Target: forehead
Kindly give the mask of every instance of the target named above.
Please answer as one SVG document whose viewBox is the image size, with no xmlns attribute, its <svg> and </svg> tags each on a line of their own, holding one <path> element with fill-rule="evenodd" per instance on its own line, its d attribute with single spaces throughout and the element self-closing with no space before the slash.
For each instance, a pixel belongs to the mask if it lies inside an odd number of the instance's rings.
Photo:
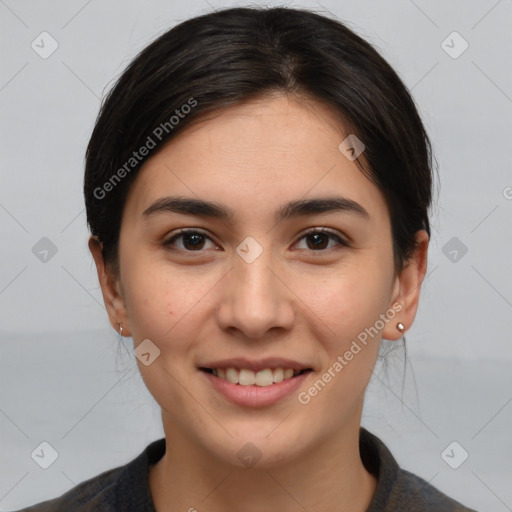
<svg viewBox="0 0 512 512">
<path fill-rule="evenodd" d="M 193 197 L 224 204 L 234 210 L 236 218 L 257 218 L 275 214 L 275 207 L 287 201 L 313 196 L 340 195 L 363 205 L 366 210 L 378 215 L 387 215 L 387 209 L 383 195 L 378 188 L 365 177 L 354 161 L 350 161 L 339 149 L 339 145 L 349 134 L 331 109 L 316 101 L 300 101 L 288 95 L 270 98 L 261 98 L 223 110 L 213 116 L 199 120 L 166 144 L 156 155 L 145 162 L 131 188 L 124 208 L 134 222 L 152 202 L 167 195 Z"/>
</svg>

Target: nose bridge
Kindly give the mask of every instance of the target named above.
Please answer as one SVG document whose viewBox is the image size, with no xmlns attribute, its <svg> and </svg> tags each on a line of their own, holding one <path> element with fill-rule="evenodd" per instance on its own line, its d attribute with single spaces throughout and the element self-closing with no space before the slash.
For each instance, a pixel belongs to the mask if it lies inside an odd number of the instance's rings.
<svg viewBox="0 0 512 512">
<path fill-rule="evenodd" d="M 271 249 L 258 250 L 259 254 L 254 253 L 258 248 L 249 240 L 246 245 L 242 242 L 234 256 L 233 267 L 228 276 L 228 281 L 225 286 L 219 311 L 219 321 L 223 328 L 234 327 L 243 332 L 247 337 L 256 338 L 263 336 L 265 332 L 274 327 L 290 328 L 293 321 L 293 310 L 291 302 L 290 292 L 276 274 L 275 265 Z"/>
</svg>

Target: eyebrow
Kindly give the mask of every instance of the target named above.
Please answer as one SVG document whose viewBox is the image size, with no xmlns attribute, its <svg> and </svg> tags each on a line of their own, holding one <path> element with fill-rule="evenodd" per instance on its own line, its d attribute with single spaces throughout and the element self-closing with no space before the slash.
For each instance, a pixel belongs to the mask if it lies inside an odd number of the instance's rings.
<svg viewBox="0 0 512 512">
<path fill-rule="evenodd" d="M 326 213 L 343 212 L 355 214 L 365 219 L 370 219 L 370 215 L 359 203 L 347 198 L 336 196 L 314 198 L 291 201 L 281 206 L 274 216 L 274 221 L 279 222 L 288 219 L 304 216 Z M 232 221 L 235 215 L 233 210 L 221 204 L 200 199 L 175 196 L 159 198 L 141 214 L 146 218 L 158 213 L 175 213 L 208 217 L 228 221 Z"/>
</svg>

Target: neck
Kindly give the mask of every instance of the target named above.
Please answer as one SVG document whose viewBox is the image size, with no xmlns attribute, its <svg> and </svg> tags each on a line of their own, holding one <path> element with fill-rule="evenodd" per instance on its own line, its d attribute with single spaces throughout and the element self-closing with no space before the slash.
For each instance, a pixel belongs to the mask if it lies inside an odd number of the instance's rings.
<svg viewBox="0 0 512 512">
<path fill-rule="evenodd" d="M 233 466 L 212 455 L 169 422 L 164 423 L 167 450 L 159 462 L 150 468 L 149 480 L 154 503 L 158 512 L 195 511 L 223 512 L 227 510 L 243 510 L 247 512 L 259 512 L 273 509 L 288 512 L 303 510 L 310 512 L 340 511 L 363 512 L 368 508 L 376 489 L 377 479 L 364 468 L 359 451 L 359 418 L 334 434 L 287 463 L 266 468 Z"/>
</svg>

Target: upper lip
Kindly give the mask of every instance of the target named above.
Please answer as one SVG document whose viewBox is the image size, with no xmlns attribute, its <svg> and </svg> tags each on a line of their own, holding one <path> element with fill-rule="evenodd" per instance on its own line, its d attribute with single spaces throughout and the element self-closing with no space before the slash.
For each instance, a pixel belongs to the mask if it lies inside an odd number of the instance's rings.
<svg viewBox="0 0 512 512">
<path fill-rule="evenodd" d="M 211 369 L 222 368 L 228 368 L 249 369 L 256 372 L 266 369 L 285 368 L 290 368 L 297 370 L 312 369 L 311 365 L 304 364 L 290 359 L 273 357 L 255 360 L 250 360 L 246 358 L 240 357 L 237 358 L 218 360 L 202 364 L 198 367 Z"/>
</svg>

